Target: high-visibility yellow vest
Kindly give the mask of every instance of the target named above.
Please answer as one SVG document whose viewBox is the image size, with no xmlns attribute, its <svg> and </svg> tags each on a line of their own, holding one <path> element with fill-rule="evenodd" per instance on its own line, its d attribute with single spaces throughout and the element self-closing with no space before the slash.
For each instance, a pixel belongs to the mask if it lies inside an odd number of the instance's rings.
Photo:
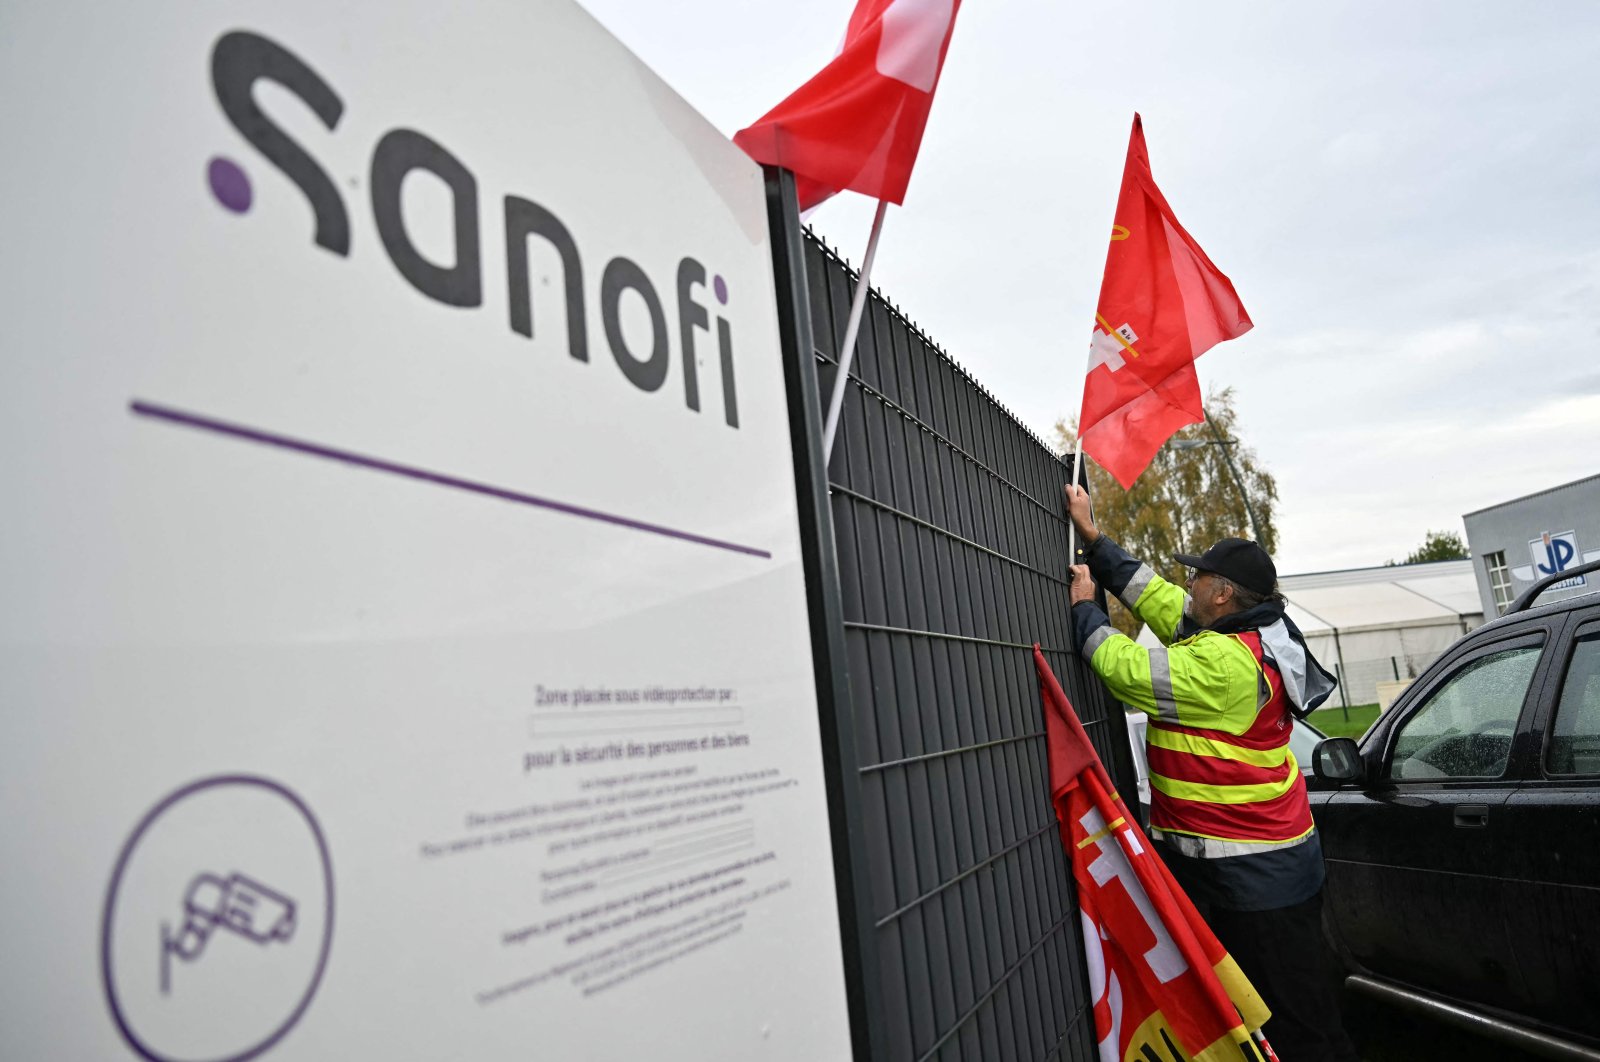
<svg viewBox="0 0 1600 1062">
<path fill-rule="evenodd" d="M 1314 831 L 1304 783 L 1289 747 L 1293 721 L 1282 678 L 1255 630 L 1226 634 L 1207 629 L 1173 641 L 1183 617 L 1187 593 L 1141 564 L 1118 590 L 1121 598 L 1167 646 L 1152 649 L 1136 644 L 1105 621 L 1085 638 L 1083 653 L 1115 698 L 1151 716 L 1146 735 L 1151 793 L 1151 826 L 1164 832 L 1209 839 L 1199 854 L 1212 857 L 1258 852 L 1300 843 Z"/>
<path fill-rule="evenodd" d="M 1252 673 L 1257 681 L 1259 705 L 1249 726 L 1241 733 L 1184 724 L 1154 715 L 1146 729 L 1151 795 L 1151 826 L 1164 831 L 1242 844 L 1232 855 L 1301 841 L 1314 827 L 1304 784 L 1289 744 L 1293 720 L 1277 669 L 1263 657 L 1259 635 L 1253 631 L 1213 637 L 1231 639 L 1249 652 Z M 1212 845 L 1207 854 L 1231 854 Z"/>
</svg>

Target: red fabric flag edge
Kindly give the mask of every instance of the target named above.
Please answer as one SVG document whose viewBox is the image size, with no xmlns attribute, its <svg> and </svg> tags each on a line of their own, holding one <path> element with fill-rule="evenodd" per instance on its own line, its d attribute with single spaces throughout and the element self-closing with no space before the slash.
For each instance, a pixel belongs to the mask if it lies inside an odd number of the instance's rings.
<svg viewBox="0 0 1600 1062">
<path fill-rule="evenodd" d="M 818 72 L 750 126 L 735 133 L 733 141 L 757 162 L 791 169 L 796 175 L 800 211 L 808 211 L 840 191 L 848 189 L 897 204 L 903 203 L 954 32 L 962 0 L 951 0 L 949 19 L 939 46 L 932 80 L 923 93 L 880 71 L 875 57 L 892 0 L 861 0 L 854 6 L 841 51 Z M 878 131 L 869 150 L 862 151 L 863 143 L 847 144 L 839 136 L 839 129 Z"/>
<path fill-rule="evenodd" d="M 1205 417 L 1194 361 L 1218 343 L 1243 335 L 1254 326 L 1229 278 L 1214 263 L 1178 219 L 1154 180 L 1140 114 L 1134 115 L 1115 217 L 1131 215 L 1126 196 L 1135 188 L 1161 216 L 1163 240 L 1180 301 L 1190 349 L 1188 358 L 1142 392 L 1081 429 L 1081 446 L 1127 490 L 1145 469 L 1169 436 L 1186 425 L 1200 422 Z M 1103 278 L 1110 275 L 1114 267 L 1115 241 L 1109 244 Z M 1080 410 L 1079 425 L 1086 425 L 1090 369 L 1086 375 L 1085 398 Z M 1096 311 L 1104 311 L 1105 285 L 1104 279 Z"/>
<path fill-rule="evenodd" d="M 1183 1044 L 1190 1055 L 1200 1059 L 1230 1058 L 1251 1039 L 1248 1029 L 1258 1029 L 1270 1015 L 1253 988 L 1165 866 L 1153 853 L 1138 865 L 1142 887 L 1159 906 L 1170 906 L 1173 917 L 1162 920 L 1190 968 L 1200 974 L 1197 985 L 1205 1004 L 1227 1032 L 1209 1044 Z M 1149 842 L 1125 808 L 1066 695 L 1045 658 L 1038 643 L 1034 643 L 1034 657 L 1045 709 L 1052 796 L 1063 842 L 1081 889 L 1083 869 L 1076 858 L 1067 803 L 1076 798 L 1098 808 L 1107 823 L 1116 823 L 1134 836 L 1148 853 Z M 1173 1015 L 1183 1020 L 1189 1009 L 1182 1001 L 1173 1000 Z M 1275 1059 L 1264 1038 L 1253 1046 Z M 1243 1025 L 1227 1020 L 1230 1013 Z M 1181 1030 L 1173 1028 L 1173 1035 L 1182 1037 Z M 1101 1032 L 1097 1013 L 1097 1035 Z"/>
</svg>

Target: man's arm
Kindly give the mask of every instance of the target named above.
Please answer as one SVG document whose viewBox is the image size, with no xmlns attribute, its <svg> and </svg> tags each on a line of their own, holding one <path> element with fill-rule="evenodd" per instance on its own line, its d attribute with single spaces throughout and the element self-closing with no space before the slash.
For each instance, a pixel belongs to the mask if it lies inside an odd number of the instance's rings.
<svg viewBox="0 0 1600 1062">
<path fill-rule="evenodd" d="M 1133 557 L 1099 531 L 1093 520 L 1086 491 L 1074 484 L 1065 485 L 1068 512 L 1084 543 L 1083 559 L 1097 582 L 1118 599 L 1146 624 L 1163 644 L 1170 644 L 1182 619 L 1188 595 L 1186 591 L 1158 576 L 1150 566 Z"/>
<path fill-rule="evenodd" d="M 1171 723 L 1241 734 L 1253 724 L 1258 704 L 1254 661 L 1248 649 L 1235 639 L 1216 634 L 1170 648 L 1146 649 L 1115 629 L 1093 599 L 1095 588 L 1086 565 L 1073 566 L 1070 592 L 1075 633 L 1085 659 L 1114 697 L 1131 707 Z"/>
</svg>

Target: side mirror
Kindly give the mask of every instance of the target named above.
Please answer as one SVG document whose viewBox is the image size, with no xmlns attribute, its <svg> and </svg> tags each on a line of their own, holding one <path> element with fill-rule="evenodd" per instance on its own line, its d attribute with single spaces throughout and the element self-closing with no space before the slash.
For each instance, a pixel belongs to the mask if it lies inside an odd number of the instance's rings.
<svg viewBox="0 0 1600 1062">
<path fill-rule="evenodd" d="M 1317 745 L 1313 754 L 1314 773 L 1318 779 L 1343 784 L 1363 782 L 1365 775 L 1365 767 L 1356 740 L 1345 737 L 1336 737 L 1323 740 Z"/>
</svg>

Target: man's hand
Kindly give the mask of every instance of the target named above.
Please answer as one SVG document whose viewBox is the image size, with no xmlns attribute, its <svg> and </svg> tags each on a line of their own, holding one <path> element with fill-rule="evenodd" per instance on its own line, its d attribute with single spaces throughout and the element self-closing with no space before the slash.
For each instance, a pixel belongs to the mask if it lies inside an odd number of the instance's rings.
<svg viewBox="0 0 1600 1062">
<path fill-rule="evenodd" d="M 1093 544 L 1100 536 L 1091 514 L 1089 497 L 1086 491 L 1076 484 L 1065 484 L 1064 491 L 1068 513 L 1085 545 Z"/>
<path fill-rule="evenodd" d="M 1071 606 L 1086 601 L 1093 601 L 1097 592 L 1097 588 L 1086 565 L 1072 565 L 1069 569 L 1069 594 Z"/>
</svg>

